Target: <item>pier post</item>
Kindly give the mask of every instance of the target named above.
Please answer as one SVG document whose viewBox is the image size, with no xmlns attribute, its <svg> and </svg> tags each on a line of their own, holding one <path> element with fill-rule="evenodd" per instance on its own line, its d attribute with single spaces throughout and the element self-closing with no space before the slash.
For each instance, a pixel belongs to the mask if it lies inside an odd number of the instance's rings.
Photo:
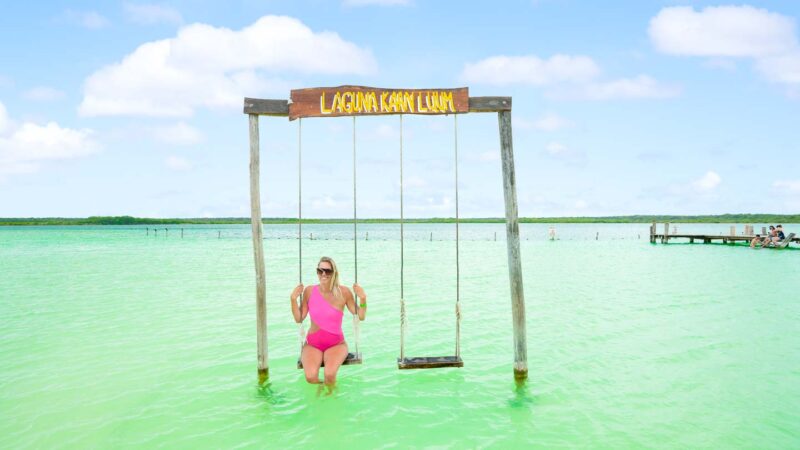
<svg viewBox="0 0 800 450">
<path fill-rule="evenodd" d="M 518 209 L 513 151 L 511 114 L 510 110 L 498 112 L 498 119 L 500 140 L 506 220 L 508 262 L 511 300 L 512 304 L 512 318 L 514 342 L 514 378 L 519 382 L 526 380 L 528 375 L 526 334 L 525 321 L 525 309 L 519 239 L 519 228 Z"/>
<path fill-rule="evenodd" d="M 251 223 L 256 276 L 256 299 L 258 378 L 260 386 L 268 380 L 269 374 L 267 340 L 267 322 L 265 276 L 265 270 L 263 250 L 261 209 L 260 198 L 260 167 L 259 120 L 257 114 L 249 114 L 250 162 L 250 188 L 251 210 Z"/>
<path fill-rule="evenodd" d="M 664 226 L 664 235 L 661 242 L 665 244 L 668 243 L 669 229 L 669 223 L 665 223 Z"/>
<path fill-rule="evenodd" d="M 181 238 L 183 238 L 184 234 L 184 230 L 185 229 L 181 228 Z"/>
<path fill-rule="evenodd" d="M 650 227 L 650 243 L 655 243 L 656 239 L 655 237 L 656 231 L 656 223 L 657 222 L 653 221 Z"/>
<path fill-rule="evenodd" d="M 764 236 L 768 235 L 767 234 L 767 227 L 762 227 L 761 235 Z"/>
</svg>

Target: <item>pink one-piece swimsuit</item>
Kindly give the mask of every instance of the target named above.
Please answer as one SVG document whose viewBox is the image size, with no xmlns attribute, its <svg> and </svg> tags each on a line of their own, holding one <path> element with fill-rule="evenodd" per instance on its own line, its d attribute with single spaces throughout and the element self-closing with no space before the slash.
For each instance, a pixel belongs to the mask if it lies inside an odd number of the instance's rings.
<svg viewBox="0 0 800 450">
<path fill-rule="evenodd" d="M 319 290 L 319 286 L 315 285 L 309 298 L 308 309 L 311 319 L 320 329 L 306 335 L 306 342 L 312 346 L 323 352 L 328 349 L 345 341 L 342 328 L 343 311 L 338 310 L 325 300 Z"/>
</svg>

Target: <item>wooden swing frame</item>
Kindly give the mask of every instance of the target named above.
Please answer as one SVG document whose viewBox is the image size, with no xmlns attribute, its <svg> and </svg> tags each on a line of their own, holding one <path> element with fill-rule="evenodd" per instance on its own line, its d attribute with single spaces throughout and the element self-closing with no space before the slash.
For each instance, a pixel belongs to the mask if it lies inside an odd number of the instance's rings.
<svg viewBox="0 0 800 450">
<path fill-rule="evenodd" d="M 260 161 L 259 116 L 287 117 L 291 120 L 302 117 L 325 117 L 391 114 L 421 114 L 430 115 L 481 112 L 497 112 L 498 118 L 506 219 L 507 245 L 514 342 L 514 378 L 519 381 L 525 380 L 528 372 L 524 301 L 519 236 L 518 210 L 513 152 L 511 115 L 512 97 L 468 97 L 468 88 L 450 89 L 417 89 L 413 90 L 372 88 L 359 86 L 341 86 L 333 88 L 312 88 L 292 91 L 292 102 L 285 100 L 245 98 L 243 112 L 249 116 L 251 221 L 256 278 L 257 345 L 259 385 L 265 383 L 269 377 L 265 274 L 260 189 Z M 423 360 L 416 358 L 412 362 L 420 368 L 427 364 L 453 364 L 444 357 L 428 357 Z M 358 101 L 371 95 L 380 101 L 380 112 L 375 104 L 371 110 L 365 107 L 357 111 Z M 444 104 L 451 103 L 449 109 L 436 102 L 427 103 L 425 110 L 421 107 L 423 96 L 427 100 L 432 96 L 439 95 Z M 342 101 L 342 91 L 351 95 L 349 104 Z M 386 98 L 398 100 L 384 108 Z M 326 102 L 325 94 L 333 101 L 329 107 Z M 418 108 L 414 110 L 415 97 Z M 338 107 L 335 95 L 339 95 Z"/>
</svg>

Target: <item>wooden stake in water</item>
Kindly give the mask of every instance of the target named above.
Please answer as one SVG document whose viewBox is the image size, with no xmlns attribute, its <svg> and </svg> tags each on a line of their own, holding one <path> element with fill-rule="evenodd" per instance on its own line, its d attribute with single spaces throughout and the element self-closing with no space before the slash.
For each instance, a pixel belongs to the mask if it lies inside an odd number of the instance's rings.
<svg viewBox="0 0 800 450">
<path fill-rule="evenodd" d="M 184 230 L 185 229 L 181 228 L 181 238 L 185 237 L 184 236 Z"/>
<path fill-rule="evenodd" d="M 512 316 L 514 343 L 514 378 L 520 382 L 526 379 L 528 374 L 524 295 L 522 277 L 521 258 L 519 242 L 519 227 L 518 210 L 513 150 L 511 113 L 509 106 L 508 110 L 498 111 L 498 117 L 503 177 L 504 196 L 506 216 L 507 246 L 510 288 L 512 307 Z"/>
<path fill-rule="evenodd" d="M 146 228 L 146 236 L 149 236 L 149 228 L 150 227 Z"/>
<path fill-rule="evenodd" d="M 265 276 L 265 272 L 262 235 L 262 224 L 260 202 L 260 162 L 259 153 L 260 149 L 259 138 L 258 115 L 249 113 L 250 163 L 250 188 L 251 210 L 251 222 L 256 276 L 256 297 L 258 378 L 260 386 L 268 380 L 269 374 L 267 338 L 267 322 Z"/>
</svg>

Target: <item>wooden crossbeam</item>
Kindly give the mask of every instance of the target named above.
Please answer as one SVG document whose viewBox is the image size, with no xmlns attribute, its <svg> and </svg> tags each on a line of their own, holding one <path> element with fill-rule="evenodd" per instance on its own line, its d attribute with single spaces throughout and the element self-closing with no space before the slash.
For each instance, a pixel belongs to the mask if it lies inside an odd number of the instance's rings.
<svg viewBox="0 0 800 450">
<path fill-rule="evenodd" d="M 251 114 L 271 116 L 289 116 L 289 100 L 245 98 L 243 110 L 244 114 Z M 512 97 L 469 97 L 469 112 L 494 112 L 511 111 L 512 107 Z"/>
</svg>

